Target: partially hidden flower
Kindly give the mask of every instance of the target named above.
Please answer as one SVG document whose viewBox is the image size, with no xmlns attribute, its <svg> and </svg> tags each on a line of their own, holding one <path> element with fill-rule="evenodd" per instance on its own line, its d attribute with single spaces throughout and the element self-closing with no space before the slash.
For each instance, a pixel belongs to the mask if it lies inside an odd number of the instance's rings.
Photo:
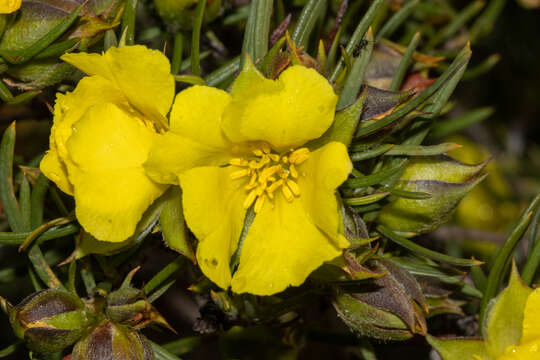
<svg viewBox="0 0 540 360">
<path fill-rule="evenodd" d="M 531 360 L 540 358 L 540 289 L 533 290 L 522 283 L 514 266 L 509 284 L 491 304 L 485 320 L 484 333 L 484 339 L 470 339 L 466 338 L 448 339 L 428 336 L 428 341 L 440 354 L 443 360 Z"/>
<path fill-rule="evenodd" d="M 57 95 L 54 111 L 54 122 L 51 130 L 50 148 L 40 164 L 41 171 L 57 184 L 60 189 L 75 197 L 77 219 L 85 230 L 99 240 L 117 242 L 125 240 L 134 233 L 136 225 L 149 205 L 166 190 L 166 185 L 157 183 L 148 178 L 142 165 L 146 160 L 153 140 L 158 130 L 166 127 L 166 117 L 174 97 L 174 79 L 170 73 L 170 65 L 166 57 L 159 52 L 142 46 L 127 46 L 119 48 L 112 48 L 102 54 L 79 53 L 62 55 L 63 60 L 77 67 L 89 75 L 81 80 L 73 92 Z"/>
<path fill-rule="evenodd" d="M 16 11 L 21 7 L 22 1 L 23 0 L 0 0 L 0 14 L 7 14 L 12 13 Z"/>
<path fill-rule="evenodd" d="M 285 70 L 277 80 L 270 80 L 261 75 L 248 60 L 244 68 L 233 84 L 230 93 L 208 86 L 194 86 L 178 94 L 170 116 L 170 131 L 156 140 L 145 166 L 148 173 L 154 180 L 166 183 L 179 183 L 183 192 L 183 205 L 186 222 L 198 239 L 197 257 L 201 271 L 224 290 L 230 286 L 234 292 L 266 295 L 280 292 L 290 285 L 296 286 L 302 284 L 308 275 L 325 261 L 336 258 L 349 243 L 340 232 L 336 188 L 347 178 L 352 166 L 345 146 L 337 142 L 331 142 L 317 149 L 309 149 L 305 143 L 321 136 L 333 122 L 337 98 L 328 82 L 314 70 L 299 66 L 293 66 Z M 242 234 L 246 215 L 252 206 L 254 218 L 246 234 Z M 238 258 L 238 266 L 230 265 Z"/>
</svg>

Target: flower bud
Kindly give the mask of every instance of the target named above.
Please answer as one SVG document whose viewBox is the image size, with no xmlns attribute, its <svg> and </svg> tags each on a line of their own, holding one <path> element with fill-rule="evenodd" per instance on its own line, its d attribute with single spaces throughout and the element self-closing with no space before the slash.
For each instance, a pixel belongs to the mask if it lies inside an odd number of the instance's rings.
<svg viewBox="0 0 540 360">
<path fill-rule="evenodd" d="M 144 336 L 133 330 L 125 326 L 116 324 L 108 320 L 103 320 L 86 336 L 75 345 L 72 354 L 72 360 L 100 360 L 104 359 L 113 360 L 155 360 L 154 353 L 149 342 Z"/>
<path fill-rule="evenodd" d="M 422 157 L 412 158 L 397 184 L 396 188 L 410 192 L 430 194 L 430 198 L 425 199 L 397 198 L 382 208 L 379 214 L 378 222 L 397 232 L 406 233 L 422 233 L 431 231 L 449 219 L 453 211 L 463 197 L 472 190 L 474 186 L 484 179 L 486 175 L 479 175 L 480 171 L 484 168 L 487 162 L 475 165 L 467 165 L 447 156 L 438 156 L 436 157 Z"/>
<path fill-rule="evenodd" d="M 156 8 L 160 16 L 173 32 L 177 32 L 179 30 L 192 30 L 195 15 L 195 11 L 198 1 L 196 0 L 154 0 Z M 212 21 L 219 15 L 221 10 L 222 0 L 208 0 L 206 6 L 204 17 L 204 22 L 207 23 Z"/>
<path fill-rule="evenodd" d="M 52 353 L 60 351 L 76 342 L 93 322 L 94 317 L 86 308 L 82 300 L 72 293 L 54 289 L 49 289 L 34 293 L 25 299 L 17 306 L 13 307 L 6 302 L 5 306 L 9 314 L 10 322 L 15 333 L 19 338 L 24 339 L 30 349 L 40 352 Z"/>
<path fill-rule="evenodd" d="M 414 277 L 393 262 L 386 260 L 375 260 L 370 265 L 373 271 L 386 272 L 384 276 L 371 280 L 365 288 L 358 294 L 355 289 L 344 286 L 336 290 L 333 303 L 338 315 L 352 330 L 360 335 L 386 340 L 404 340 L 410 338 L 415 334 L 426 334 L 426 325 L 424 314 L 427 310 L 427 305 L 419 286 Z"/>
</svg>

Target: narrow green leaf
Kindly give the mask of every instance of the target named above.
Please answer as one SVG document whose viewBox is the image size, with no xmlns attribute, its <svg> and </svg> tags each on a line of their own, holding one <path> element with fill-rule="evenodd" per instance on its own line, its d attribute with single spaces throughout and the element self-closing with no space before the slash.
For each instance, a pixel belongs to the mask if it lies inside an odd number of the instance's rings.
<svg viewBox="0 0 540 360">
<path fill-rule="evenodd" d="M 65 289 L 63 285 L 59 280 L 56 275 L 51 269 L 47 263 L 39 245 L 35 244 L 30 249 L 28 253 L 28 257 L 30 261 L 31 261 L 38 276 L 49 288 L 54 288 Z"/>
<path fill-rule="evenodd" d="M 30 220 L 31 230 L 35 229 L 43 223 L 43 216 L 44 204 L 45 198 L 49 184 L 49 180 L 45 176 L 44 174 L 40 174 L 32 190 L 31 199 L 31 216 Z"/>
<path fill-rule="evenodd" d="M 351 161 L 360 161 L 373 158 L 381 155 L 387 152 L 395 146 L 394 144 L 383 144 L 373 148 L 364 151 L 364 147 L 363 143 L 358 145 L 352 145 L 350 151 L 351 149 Z M 356 151 L 362 151 L 360 152 L 354 152 Z"/>
<path fill-rule="evenodd" d="M 483 121 L 491 116 L 494 112 L 494 108 L 490 107 L 486 107 L 482 108 L 479 108 L 450 119 L 446 119 L 441 121 L 437 121 L 437 122 L 432 128 L 430 135 L 435 138 L 443 138 L 450 135 L 460 131 L 468 127 L 473 124 Z"/>
<path fill-rule="evenodd" d="M 227 63 L 206 76 L 205 81 L 208 86 L 212 86 L 216 87 L 218 86 L 233 76 L 236 72 L 240 70 L 240 65 L 241 61 L 240 56 L 238 56 Z"/>
<path fill-rule="evenodd" d="M 1 350 L 0 351 L 0 358 L 3 358 L 8 356 L 14 353 L 21 344 L 20 342 L 17 342 Z"/>
<path fill-rule="evenodd" d="M 398 197 L 407 199 L 422 200 L 428 199 L 432 198 L 432 195 L 428 193 L 424 192 L 416 192 L 393 188 L 393 189 L 388 190 L 391 194 L 392 195 Z"/>
<path fill-rule="evenodd" d="M 144 287 L 144 293 L 149 294 L 157 288 L 172 276 L 176 274 L 184 268 L 185 260 L 185 256 L 179 256 L 172 262 L 167 265 L 153 277 L 149 281 Z"/>
<path fill-rule="evenodd" d="M 384 4 L 384 0 L 374 0 L 369 8 L 359 23 L 351 37 L 347 45 L 346 50 L 347 54 L 352 54 L 354 50 L 364 36 L 367 30 L 374 20 L 376 15 L 378 12 L 380 7 Z M 342 58 L 338 63 L 334 69 L 329 79 L 331 82 L 335 81 L 343 69 L 344 63 Z"/>
<path fill-rule="evenodd" d="M 27 91 L 20 94 L 6 101 L 6 103 L 12 105 L 16 105 L 23 104 L 29 101 L 41 93 L 41 91 L 35 91 L 31 90 L 33 91 Z"/>
<path fill-rule="evenodd" d="M 118 40 L 115 31 L 112 29 L 110 29 L 105 32 L 104 38 L 104 42 L 103 51 L 106 51 L 112 47 L 118 47 Z"/>
<path fill-rule="evenodd" d="M 122 21 L 121 27 L 122 39 L 124 37 L 125 45 L 135 45 L 135 35 L 136 11 L 138 3 L 138 0 L 125 0 L 125 4 Z M 122 41 L 119 42 L 122 43 Z"/>
<path fill-rule="evenodd" d="M 154 342 L 150 341 L 152 349 L 153 349 L 155 358 L 157 360 L 181 360 L 180 358 L 166 350 L 162 347 Z"/>
<path fill-rule="evenodd" d="M 521 276 L 526 285 L 531 285 L 534 280 L 537 271 L 540 265 L 540 207 L 537 208 L 532 220 L 530 228 L 530 233 L 529 242 L 530 244 L 527 259 L 523 268 Z"/>
<path fill-rule="evenodd" d="M 407 72 L 407 70 L 410 65 L 412 61 L 412 56 L 415 51 L 417 47 L 421 37 L 421 33 L 417 31 L 414 35 L 401 59 L 397 69 L 392 80 L 390 88 L 391 91 L 397 91 L 400 87 Z"/>
<path fill-rule="evenodd" d="M 380 30 L 376 36 L 375 41 L 378 42 L 381 38 L 386 37 L 390 37 L 397 29 L 409 16 L 418 4 L 420 0 L 410 0 L 395 13 L 385 24 Z"/>
<path fill-rule="evenodd" d="M 476 20 L 469 32 L 469 38 L 471 42 L 475 42 L 478 38 L 487 34 L 494 28 L 495 22 L 504 8 L 507 0 L 490 0 L 488 6 L 483 12 Z"/>
<path fill-rule="evenodd" d="M 21 218 L 23 223 L 23 231 L 27 231 L 31 230 L 30 222 L 31 214 L 30 187 L 29 181 L 26 176 L 23 175 L 19 190 L 19 202 L 21 214 Z"/>
<path fill-rule="evenodd" d="M 443 28 L 437 32 L 435 36 L 431 38 L 427 45 L 427 48 L 433 48 L 441 42 L 448 39 L 464 26 L 467 22 L 479 12 L 485 6 L 485 2 L 481 0 L 477 0 L 472 2 L 466 7 L 461 11 L 458 14 L 454 19 Z"/>
<path fill-rule="evenodd" d="M 388 168 L 372 174 L 366 176 L 350 179 L 345 182 L 343 186 L 350 188 L 357 188 L 370 186 L 375 185 L 380 183 L 387 178 L 398 172 L 403 169 L 406 165 L 406 160 L 402 160 L 401 163 L 394 167 Z"/>
<path fill-rule="evenodd" d="M 19 232 L 24 231 L 24 224 L 18 204 L 15 195 L 13 187 L 13 159 L 16 133 L 15 126 L 15 121 L 4 132 L 0 146 L 0 202 L 12 231 Z"/>
<path fill-rule="evenodd" d="M 273 8 L 273 0 L 253 0 L 252 2 L 256 8 L 255 13 L 254 28 L 255 30 L 252 37 L 253 44 L 252 45 L 252 52 L 248 52 L 256 62 L 262 59 L 266 54 L 268 50 L 268 44 L 269 40 L 271 19 Z"/>
<path fill-rule="evenodd" d="M 200 37 L 201 31 L 207 0 L 201 0 L 197 2 L 197 6 L 195 12 L 192 34 L 191 53 L 191 73 L 194 75 L 199 76 L 201 75 L 200 66 L 200 59 L 199 55 L 200 49 Z"/>
<path fill-rule="evenodd" d="M 461 145 L 453 143 L 443 143 L 436 145 L 397 145 L 393 147 L 382 155 L 389 156 L 431 156 L 444 154 L 448 152 L 456 149 L 461 147 Z"/>
<path fill-rule="evenodd" d="M 187 84 L 198 85 L 206 85 L 206 83 L 204 79 L 198 76 L 194 75 L 175 75 L 174 77 L 176 82 L 189 83 Z"/>
<path fill-rule="evenodd" d="M 327 0 L 309 0 L 302 10 L 294 30 L 291 37 L 292 40 L 298 47 L 302 46 L 306 47 L 308 44 L 309 38 L 314 28 L 318 18 L 320 18 L 321 14 L 325 11 L 327 4 Z"/>
<path fill-rule="evenodd" d="M 45 241 L 51 240 L 67 236 L 72 235 L 80 231 L 80 227 L 75 224 L 69 224 L 69 225 L 58 227 L 54 227 L 42 233 L 36 240 L 37 243 L 41 243 Z M 33 233 L 31 232 L 0 232 L 0 244 L 5 245 L 13 245 L 18 246 L 22 245 L 25 239 Z"/>
<path fill-rule="evenodd" d="M 389 192 L 383 192 L 379 193 L 376 193 L 360 197 L 348 198 L 343 198 L 343 202 L 348 205 L 354 206 L 358 206 L 371 204 L 376 202 L 384 198 L 390 194 Z"/>
<path fill-rule="evenodd" d="M 37 60 L 38 59 L 43 59 L 53 57 L 58 57 L 71 50 L 73 50 L 80 41 L 79 39 L 75 38 L 74 39 L 70 39 L 53 44 L 48 47 L 35 56 L 33 59 Z"/>
<path fill-rule="evenodd" d="M 468 80 L 473 79 L 488 72 L 496 65 L 497 65 L 501 58 L 500 54 L 493 54 L 487 58 L 481 63 L 473 68 L 466 71 L 463 76 L 463 80 Z"/>
<path fill-rule="evenodd" d="M 537 195 L 526 209 L 522 213 L 518 221 L 511 231 L 502 247 L 499 248 L 495 256 L 494 262 L 489 274 L 485 292 L 480 305 L 479 320 L 480 328 L 481 330 L 485 318 L 488 305 L 491 299 L 496 295 L 500 288 L 504 278 L 504 274 L 506 267 L 509 263 L 515 249 L 521 239 L 529 224 L 531 219 L 532 213 L 536 211 L 540 205 L 540 195 Z"/>
<path fill-rule="evenodd" d="M 182 355 L 190 352 L 194 350 L 198 346 L 202 343 L 201 337 L 197 336 L 193 336 L 191 337 L 187 337 L 176 340 L 166 344 L 162 345 L 162 347 L 171 353 L 178 355 Z"/>
<path fill-rule="evenodd" d="M 430 345 L 434 347 L 442 357 L 445 360 L 459 360 L 472 359 L 472 355 L 476 355 L 481 359 L 488 359 L 490 358 L 484 343 L 481 339 L 465 339 L 461 338 L 451 339 L 446 338 L 440 339 L 427 335 L 426 338 Z"/>
<path fill-rule="evenodd" d="M 458 258 L 446 255 L 423 247 L 405 238 L 398 235 L 389 229 L 381 225 L 377 225 L 377 232 L 399 245 L 406 248 L 416 254 L 424 256 L 434 260 L 458 266 L 477 266 L 483 263 L 474 259 L 468 259 Z"/>
<path fill-rule="evenodd" d="M 342 109 L 352 104 L 357 99 L 358 93 L 362 85 L 366 69 L 370 59 L 373 48 L 373 34 L 371 28 L 369 28 L 364 39 L 367 41 L 367 45 L 362 49 L 360 55 L 355 60 L 353 64 L 346 80 L 337 105 L 337 109 Z M 350 134 L 351 140 L 353 134 Z"/>
<path fill-rule="evenodd" d="M 174 41 L 173 54 L 171 64 L 171 73 L 174 75 L 178 74 L 182 62 L 183 46 L 183 33 L 179 32 L 174 36 Z"/>
<path fill-rule="evenodd" d="M 13 97 L 12 93 L 9 90 L 5 85 L 1 79 L 0 81 L 0 99 L 5 102 L 9 101 L 14 98 Z"/>
</svg>

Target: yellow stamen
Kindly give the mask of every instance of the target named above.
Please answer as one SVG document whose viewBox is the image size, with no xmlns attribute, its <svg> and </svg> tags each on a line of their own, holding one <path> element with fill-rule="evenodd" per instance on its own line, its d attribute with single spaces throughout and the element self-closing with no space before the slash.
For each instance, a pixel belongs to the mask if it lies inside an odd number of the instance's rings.
<svg viewBox="0 0 540 360">
<path fill-rule="evenodd" d="M 261 211 L 264 204 L 266 198 L 265 194 L 261 194 L 257 199 L 254 206 L 254 211 L 255 213 L 259 213 Z"/>
<path fill-rule="evenodd" d="M 298 197 L 299 195 L 300 197 L 300 189 L 296 182 L 295 182 L 292 180 L 287 180 L 287 185 L 293 194 Z"/>
<path fill-rule="evenodd" d="M 309 149 L 305 148 L 301 148 L 292 152 L 289 157 L 289 162 L 296 164 L 298 164 L 304 161 L 308 158 L 309 154 Z"/>
<path fill-rule="evenodd" d="M 296 169 L 294 164 L 290 164 L 289 169 L 291 176 L 296 179 L 297 177 L 298 179 L 298 173 Z"/>
<path fill-rule="evenodd" d="M 281 186 L 282 192 L 285 198 L 288 202 L 292 202 L 294 198 L 294 197 L 291 191 L 287 185 L 283 184 L 282 188 Z"/>
<path fill-rule="evenodd" d="M 250 190 L 256 187 L 257 185 L 257 174 L 254 170 L 253 172 L 250 179 L 249 183 L 245 186 L 245 189 Z"/>
<path fill-rule="evenodd" d="M 271 149 L 269 145 L 267 143 L 263 143 L 261 147 L 263 152 L 266 154 L 270 154 L 271 153 Z"/>
<path fill-rule="evenodd" d="M 257 148 L 252 150 L 253 154 L 255 154 L 257 156 L 262 157 L 264 154 L 262 150 Z"/>
<path fill-rule="evenodd" d="M 250 169 L 243 169 L 231 173 L 230 176 L 230 178 L 234 180 L 247 176 L 249 176 L 250 172 Z"/>
<path fill-rule="evenodd" d="M 247 209 L 250 207 L 257 197 L 257 189 L 253 189 L 248 195 L 245 200 L 243 204 L 243 206 L 246 210 Z"/>
<path fill-rule="evenodd" d="M 272 161 L 277 162 L 281 161 L 280 160 L 280 156 L 276 154 L 268 154 L 268 155 Z"/>
<path fill-rule="evenodd" d="M 234 158 L 230 160 L 229 163 L 231 165 L 245 167 L 243 166 L 248 166 L 249 162 L 247 160 L 238 158 Z"/>
<path fill-rule="evenodd" d="M 284 164 L 287 164 L 288 162 L 288 158 L 287 156 L 283 156 L 281 160 Z"/>
<path fill-rule="evenodd" d="M 277 165 L 275 165 L 264 169 L 259 175 L 259 183 L 261 183 L 261 184 L 266 182 L 268 178 L 276 173 L 281 170 L 281 166 Z"/>
</svg>

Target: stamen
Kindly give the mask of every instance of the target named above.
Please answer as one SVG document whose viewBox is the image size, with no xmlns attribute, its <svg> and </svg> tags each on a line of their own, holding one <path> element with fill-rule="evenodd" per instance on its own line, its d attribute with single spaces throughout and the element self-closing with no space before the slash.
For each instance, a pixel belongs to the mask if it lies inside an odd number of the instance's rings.
<svg viewBox="0 0 540 360">
<path fill-rule="evenodd" d="M 246 210 L 247 209 L 250 207 L 257 197 L 257 189 L 253 189 L 248 195 L 245 200 L 243 204 L 243 206 Z"/>
<path fill-rule="evenodd" d="M 243 169 L 231 173 L 230 176 L 231 179 L 234 180 L 247 176 L 249 176 L 250 172 L 250 169 Z"/>
<path fill-rule="evenodd" d="M 259 213 L 261 211 L 264 204 L 266 198 L 265 194 L 262 194 L 262 195 L 258 197 L 255 203 L 254 207 L 254 211 L 255 213 Z"/>
<path fill-rule="evenodd" d="M 298 173 L 296 169 L 294 164 L 290 164 L 289 169 L 289 171 L 292 177 L 296 179 L 297 177 L 298 179 Z"/>
<path fill-rule="evenodd" d="M 247 160 L 238 158 L 234 158 L 228 161 L 230 165 L 239 166 L 243 167 L 248 166 L 249 162 Z"/>
<path fill-rule="evenodd" d="M 300 189 L 296 182 L 295 182 L 291 180 L 287 180 L 287 185 L 294 195 L 298 197 L 299 195 L 300 197 Z"/>
<path fill-rule="evenodd" d="M 292 202 L 294 198 L 294 197 L 291 191 L 288 186 L 284 184 L 281 188 L 282 190 L 282 192 L 285 198 L 288 202 Z"/>
<path fill-rule="evenodd" d="M 281 192 L 286 201 L 291 202 L 302 193 L 295 179 L 298 179 L 300 173 L 305 174 L 297 167 L 309 158 L 309 149 L 305 148 L 300 148 L 295 150 L 291 149 L 288 153 L 281 155 L 272 152 L 271 148 L 268 144 L 262 143 L 260 147 L 252 149 L 252 159 L 233 158 L 229 162 L 230 165 L 244 168 L 232 172 L 230 176 L 232 180 L 248 177 L 249 179 L 244 187 L 248 193 L 242 206 L 247 209 L 253 205 L 255 213 L 261 212 L 267 199 L 274 200 L 276 192 L 281 187 Z"/>
</svg>

